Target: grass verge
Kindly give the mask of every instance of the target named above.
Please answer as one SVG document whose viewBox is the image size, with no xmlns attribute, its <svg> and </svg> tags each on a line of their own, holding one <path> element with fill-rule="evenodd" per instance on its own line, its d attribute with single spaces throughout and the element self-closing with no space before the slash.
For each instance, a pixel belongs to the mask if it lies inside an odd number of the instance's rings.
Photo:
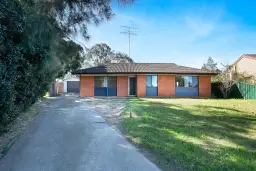
<svg viewBox="0 0 256 171">
<path fill-rule="evenodd" d="M 211 171 L 230 170 L 234 171 L 238 170 L 249 171 L 255 170 L 256 166 L 256 100 L 218 100 L 196 99 L 130 99 L 130 105 L 132 109 L 133 118 L 129 118 L 129 105 L 128 103 L 123 115 L 123 132 L 132 142 L 147 149 L 158 165 L 164 170 L 194 170 Z"/>
</svg>

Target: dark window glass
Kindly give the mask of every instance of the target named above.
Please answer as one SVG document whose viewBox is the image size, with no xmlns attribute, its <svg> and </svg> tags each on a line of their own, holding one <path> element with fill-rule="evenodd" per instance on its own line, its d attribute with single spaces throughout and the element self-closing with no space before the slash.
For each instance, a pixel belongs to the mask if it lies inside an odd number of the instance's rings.
<svg viewBox="0 0 256 171">
<path fill-rule="evenodd" d="M 107 86 L 106 82 L 107 84 L 106 77 L 99 76 L 95 76 L 94 79 L 94 84 L 95 82 L 94 86 L 97 88 L 103 87 L 107 87 Z"/>
<path fill-rule="evenodd" d="M 117 86 L 117 78 L 115 77 L 108 77 L 108 87 L 111 88 L 116 88 Z"/>
<path fill-rule="evenodd" d="M 176 87 L 184 87 L 185 84 L 184 77 L 180 76 L 176 76 Z"/>
<path fill-rule="evenodd" d="M 176 87 L 187 87 L 185 88 L 194 87 L 198 87 L 198 77 L 196 76 L 176 76 Z"/>
<path fill-rule="evenodd" d="M 146 76 L 146 86 L 149 87 L 158 87 L 158 76 Z"/>
</svg>

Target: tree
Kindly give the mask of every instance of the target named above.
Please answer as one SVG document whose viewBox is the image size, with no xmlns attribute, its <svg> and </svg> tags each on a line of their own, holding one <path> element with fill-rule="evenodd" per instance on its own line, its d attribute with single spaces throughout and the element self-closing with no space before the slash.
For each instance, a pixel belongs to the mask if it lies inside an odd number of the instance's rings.
<svg viewBox="0 0 256 171">
<path fill-rule="evenodd" d="M 97 44 L 93 46 L 89 49 L 87 49 L 87 52 L 86 57 L 90 60 L 92 61 L 94 66 L 102 65 L 104 64 L 111 63 L 114 54 L 113 52 L 109 46 L 107 44 L 101 43 L 102 44 Z"/>
<path fill-rule="evenodd" d="M 221 83 L 219 87 L 222 94 L 224 98 L 228 98 L 230 95 L 232 88 L 236 83 L 236 81 L 230 80 L 226 80 L 222 82 Z"/>
<path fill-rule="evenodd" d="M 222 64 L 223 68 L 224 68 L 222 72 L 216 76 L 215 77 L 214 76 L 212 81 L 217 83 L 220 85 L 218 86 L 224 98 L 226 98 L 230 97 L 230 94 L 234 85 L 239 82 L 242 82 L 251 83 L 254 81 L 254 77 L 245 73 L 234 73 L 230 72 L 230 70 L 231 66 L 227 64 Z"/>
<path fill-rule="evenodd" d="M 52 1 L 46 0 L 20 0 L 29 8 L 33 7 L 39 13 L 43 16 L 46 16 L 55 20 L 56 22 L 55 26 L 59 27 L 62 32 L 61 34 L 65 36 L 72 36 L 79 32 L 83 35 L 85 39 L 89 39 L 89 36 L 87 28 L 88 24 L 92 24 L 93 23 L 97 25 L 102 22 L 109 20 L 114 16 L 113 12 L 111 8 L 111 0 L 50 0 Z M 134 2 L 134 0 L 118 0 L 119 3 L 123 5 L 129 4 Z"/>
<path fill-rule="evenodd" d="M 56 55 L 57 55 L 61 56 L 60 61 L 60 67 L 61 65 L 59 72 L 57 76 L 57 78 L 61 78 L 65 76 L 65 74 L 70 73 L 80 68 L 84 62 L 85 58 L 84 55 L 84 51 L 82 47 L 71 40 L 66 40 L 62 39 L 56 48 Z"/>
<path fill-rule="evenodd" d="M 119 52 L 115 53 L 107 44 L 103 43 L 99 44 L 97 44 L 88 49 L 87 48 L 87 52 L 86 57 L 90 60 L 91 60 L 94 66 L 103 65 L 109 63 L 133 63 L 133 60 L 127 55 L 123 53 Z"/>
<path fill-rule="evenodd" d="M 211 71 L 218 71 L 216 72 L 220 71 L 217 66 L 217 62 L 214 61 L 212 57 L 209 57 L 206 64 L 205 62 L 202 67 L 202 69 L 208 70 Z"/>
<path fill-rule="evenodd" d="M 224 98 L 228 98 L 230 95 L 231 91 L 233 87 L 238 81 L 236 80 L 231 80 L 230 77 L 230 73 L 224 71 L 213 78 L 213 82 L 216 82 L 218 85 L 220 91 L 223 97 Z"/>
<path fill-rule="evenodd" d="M 114 54 L 114 59 L 113 57 L 112 63 L 134 63 L 133 59 L 130 58 L 127 54 L 119 52 L 118 52 Z"/>
<path fill-rule="evenodd" d="M 71 40 L 74 35 L 78 32 L 82 33 L 85 39 L 90 38 L 87 29 L 87 25 L 92 23 L 97 24 L 103 21 L 111 19 L 113 15 L 111 8 L 111 0 L 50 0 L 0 0 L 0 76 L 1 80 L 0 85 L 0 127 L 9 122 L 23 110 L 32 104 L 47 91 L 49 85 L 52 81 L 68 72 L 80 67 L 80 65 L 83 60 L 82 48 Z M 119 0 L 123 3 L 128 3 L 134 0 Z"/>
</svg>

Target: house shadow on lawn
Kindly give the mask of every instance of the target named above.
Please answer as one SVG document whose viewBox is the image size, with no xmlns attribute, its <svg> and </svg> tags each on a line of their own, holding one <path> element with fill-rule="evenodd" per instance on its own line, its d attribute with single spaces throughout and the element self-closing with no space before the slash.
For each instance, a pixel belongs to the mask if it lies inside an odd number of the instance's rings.
<svg viewBox="0 0 256 171">
<path fill-rule="evenodd" d="M 256 115 L 250 115 L 245 112 L 236 109 L 204 105 L 193 105 L 189 106 L 169 103 L 155 102 L 139 99 L 131 100 L 133 113 L 138 117 L 134 118 L 124 118 L 125 134 L 132 139 L 136 139 L 137 143 L 152 152 L 159 166 L 164 170 L 219 170 L 255 170 L 256 166 L 256 142 L 255 135 Z"/>
</svg>

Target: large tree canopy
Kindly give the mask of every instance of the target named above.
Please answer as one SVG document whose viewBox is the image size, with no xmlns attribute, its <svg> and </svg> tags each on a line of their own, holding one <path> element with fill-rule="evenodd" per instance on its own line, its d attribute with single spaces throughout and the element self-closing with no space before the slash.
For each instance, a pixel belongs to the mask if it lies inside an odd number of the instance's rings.
<svg viewBox="0 0 256 171">
<path fill-rule="evenodd" d="M 106 44 L 102 43 L 103 44 L 97 44 L 88 49 L 87 50 L 86 56 L 91 62 L 92 60 L 93 65 L 95 66 L 104 64 L 111 63 L 112 59 L 114 54 L 110 47 Z"/>
<path fill-rule="evenodd" d="M 90 37 L 86 29 L 88 24 L 98 24 L 103 21 L 111 19 L 113 15 L 111 8 L 111 0 L 21 0 L 0 0 L 0 76 L 1 80 L 0 85 L 0 125 L 8 123 L 24 109 L 33 103 L 47 91 L 49 84 L 57 78 L 61 77 L 67 73 L 80 68 L 84 60 L 83 48 L 79 45 L 72 41 L 72 37 L 80 31 L 86 40 Z M 134 0 L 119 0 L 124 4 L 132 2 Z"/>
<path fill-rule="evenodd" d="M 112 60 L 112 63 L 134 63 L 133 59 L 130 58 L 127 54 L 119 52 L 116 53 L 115 52 Z"/>
<path fill-rule="evenodd" d="M 103 65 L 109 63 L 133 63 L 134 61 L 126 54 L 119 52 L 114 52 L 107 44 L 103 43 L 99 44 L 97 44 L 88 49 L 86 55 L 87 59 L 91 60 L 94 66 Z"/>
<path fill-rule="evenodd" d="M 60 67 L 61 65 L 60 70 L 57 76 L 58 78 L 63 77 L 64 77 L 64 75 L 70 72 L 72 72 L 76 70 L 81 67 L 84 62 L 85 58 L 83 49 L 82 47 L 71 40 L 61 40 L 56 48 L 56 55 L 60 56 Z"/>
<path fill-rule="evenodd" d="M 87 30 L 87 24 L 98 24 L 103 21 L 108 20 L 112 18 L 114 14 L 111 8 L 111 0 L 50 0 L 52 1 L 46 0 L 21 0 L 21 2 L 25 3 L 27 7 L 32 7 L 37 10 L 37 12 L 50 18 L 54 18 L 58 27 L 62 30 L 65 35 L 71 36 L 78 32 L 82 33 L 85 39 L 89 37 Z M 125 5 L 133 2 L 135 0 L 116 0 L 121 4 Z"/>
</svg>

